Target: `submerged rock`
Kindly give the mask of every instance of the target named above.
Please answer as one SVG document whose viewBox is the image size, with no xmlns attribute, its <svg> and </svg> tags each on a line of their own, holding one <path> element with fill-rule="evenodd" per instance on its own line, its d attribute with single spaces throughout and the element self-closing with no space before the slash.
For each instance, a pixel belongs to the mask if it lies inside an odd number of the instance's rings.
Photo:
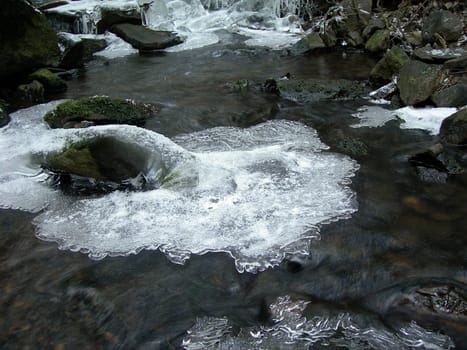
<svg viewBox="0 0 467 350">
<path fill-rule="evenodd" d="M 43 68 L 36 71 L 29 76 L 30 79 L 39 81 L 44 87 L 45 91 L 52 92 L 62 92 L 67 90 L 67 84 L 60 78 L 47 69 Z"/>
<path fill-rule="evenodd" d="M 152 105 L 137 103 L 133 101 L 113 98 L 104 96 L 98 97 L 84 98 L 77 100 L 70 100 L 58 105 L 55 109 L 44 116 L 44 120 L 53 128 L 65 128 L 80 127 L 88 125 L 121 124 L 139 125 L 144 123 L 147 119 L 152 117 L 158 109 Z"/>
<path fill-rule="evenodd" d="M 56 64 L 59 56 L 59 50 L 56 35 L 50 27 L 44 15 L 32 7 L 27 1 L 21 0 L 4 0 L 2 3 L 2 9 L 0 13 L 0 80 L 11 78 L 19 74 L 23 74 L 37 68 Z"/>
<path fill-rule="evenodd" d="M 460 110 L 454 114 L 443 120 L 440 130 L 440 137 L 443 142 L 448 144 L 461 145 L 467 145 L 467 108 L 465 108 Z"/>
<path fill-rule="evenodd" d="M 413 60 L 406 63 L 401 69 L 399 79 L 397 84 L 400 92 L 400 96 L 403 102 L 407 105 L 414 105 L 426 101 L 435 91 L 439 86 L 442 74 L 442 67 L 437 65 L 431 65 L 418 61 Z"/>
<path fill-rule="evenodd" d="M 327 99 L 337 99 L 356 98 L 364 95 L 369 92 L 366 86 L 362 82 L 343 79 L 328 80 L 322 79 L 308 79 L 304 80 L 300 79 L 292 79 L 288 80 L 280 80 L 276 81 L 278 90 L 283 97 L 299 102 L 314 102 Z"/>
<path fill-rule="evenodd" d="M 4 104 L 0 99 L 0 128 L 8 124 L 10 119 L 9 120 L 9 116 L 7 112 L 6 104 Z"/>
<path fill-rule="evenodd" d="M 141 50 L 154 50 L 163 49 L 180 44 L 182 40 L 176 33 L 165 31 L 156 31 L 140 25 L 136 25 L 128 23 L 123 23 L 112 26 L 111 31 L 124 40 L 129 43 L 135 48 Z"/>
</svg>

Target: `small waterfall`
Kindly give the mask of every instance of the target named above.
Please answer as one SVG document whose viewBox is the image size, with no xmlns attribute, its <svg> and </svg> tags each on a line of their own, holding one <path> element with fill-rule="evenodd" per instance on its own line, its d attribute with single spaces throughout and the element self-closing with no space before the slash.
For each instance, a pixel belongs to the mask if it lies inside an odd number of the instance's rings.
<svg viewBox="0 0 467 350">
<path fill-rule="evenodd" d="M 137 2 L 141 12 L 142 24 L 145 26 L 156 29 L 165 30 L 173 30 L 173 24 L 169 19 L 169 15 L 167 6 L 166 1 L 162 0 L 138 0 Z"/>
</svg>

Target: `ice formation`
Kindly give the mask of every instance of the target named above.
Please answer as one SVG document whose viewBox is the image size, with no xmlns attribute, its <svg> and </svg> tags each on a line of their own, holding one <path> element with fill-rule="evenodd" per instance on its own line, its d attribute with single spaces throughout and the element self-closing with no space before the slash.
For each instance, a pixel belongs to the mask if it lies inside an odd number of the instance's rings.
<svg viewBox="0 0 467 350">
<path fill-rule="evenodd" d="M 345 156 L 326 152 L 327 147 L 319 140 L 316 131 L 299 123 L 286 121 L 272 121 L 246 129 L 222 127 L 177 137 L 172 141 L 155 132 L 133 126 L 121 125 L 100 126 L 83 129 L 49 129 L 42 120 L 42 116 L 57 104 L 53 102 L 12 113 L 12 123 L 0 130 L 0 147 L 11 150 L 0 155 L 0 207 L 21 209 L 40 213 L 35 220 L 38 238 L 57 242 L 60 248 L 83 252 L 96 260 L 106 256 L 127 255 L 145 249 L 160 249 L 174 263 L 183 263 L 190 255 L 216 251 L 229 253 L 235 260 L 238 270 L 256 272 L 277 264 L 288 254 L 307 254 L 307 246 L 310 239 L 319 235 L 319 225 L 349 217 L 356 209 L 354 194 L 347 186 L 358 167 L 356 162 Z M 113 137 L 122 142 L 135 145 L 149 155 L 144 175 L 149 180 L 159 176 L 157 164 L 162 163 L 169 173 L 159 188 L 143 192 L 117 191 L 102 196 L 70 197 L 50 187 L 41 171 L 40 166 L 46 156 L 61 149 L 70 142 L 98 137 Z"/>
<path fill-rule="evenodd" d="M 199 318 L 196 323 L 187 333 L 182 343 L 182 347 L 187 350 L 249 349 L 254 350 L 279 349 L 283 350 L 308 349 L 316 345 L 321 348 L 370 349 L 396 349 L 400 350 L 427 349 L 449 349 L 454 348 L 454 344 L 448 336 L 426 330 L 415 323 L 409 323 L 393 331 L 374 319 L 371 326 L 361 317 L 352 317 L 349 313 L 327 316 L 318 316 L 308 319 L 302 315 L 308 303 L 301 300 L 293 301 L 288 295 L 277 299 L 270 307 L 274 324 L 270 326 L 258 326 L 247 328 L 243 328 L 235 335 L 228 318 L 217 318 L 211 317 Z"/>
</svg>

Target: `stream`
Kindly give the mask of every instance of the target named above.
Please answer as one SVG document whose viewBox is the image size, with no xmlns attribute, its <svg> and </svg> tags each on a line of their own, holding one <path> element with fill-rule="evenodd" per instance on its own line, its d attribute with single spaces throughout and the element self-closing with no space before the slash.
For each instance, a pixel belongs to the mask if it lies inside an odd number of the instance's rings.
<svg viewBox="0 0 467 350">
<path fill-rule="evenodd" d="M 340 349 L 466 349 L 467 339 L 466 305 L 467 261 L 467 174 L 450 175 L 445 183 L 423 181 L 406 157 L 411 151 L 437 137 L 418 129 L 401 129 L 396 119 L 380 127 L 351 128 L 359 120 L 351 115 L 372 103 L 365 99 L 341 99 L 302 103 L 252 88 L 232 89 L 237 84 L 247 80 L 261 84 L 270 78 L 278 79 L 289 73 L 291 79 L 366 79 L 376 61 L 360 52 L 335 52 L 293 57 L 282 51 L 243 45 L 242 36 L 220 31 L 218 44 L 192 50 L 151 54 L 134 54 L 114 59 L 96 58 L 68 82 L 69 89 L 57 99 L 104 95 L 160 105 L 161 111 L 138 132 L 134 127 L 119 127 L 117 132 L 141 145 L 170 141 L 170 146 L 196 156 L 207 184 L 192 197 L 210 196 L 213 207 L 235 192 L 234 204 L 203 222 L 184 196 L 176 202 L 167 195 L 160 204 L 143 196 L 115 196 L 112 201 L 131 221 L 121 223 L 104 198 L 90 199 L 83 210 L 76 198 L 67 198 L 54 206 L 44 205 L 31 188 L 21 192 L 25 202 L 39 200 L 31 213 L 8 206 L 4 196 L 0 217 L 0 345 L 1 349 Z M 364 141 L 369 151 L 357 161 L 338 153 L 334 137 L 340 133 Z M 108 232 L 121 224 L 137 244 L 130 247 Z M 147 220 L 171 214 L 172 222 L 162 228 L 138 219 Z M 241 235 L 271 235 L 274 241 L 260 244 Z M 23 147 L 34 140 L 13 132 L 9 137 Z M 156 245 L 162 239 L 180 245 L 178 250 Z M 273 185 L 262 181 L 260 173 L 276 175 Z M 254 193 L 254 183 L 264 183 L 264 188 Z M 70 210 L 81 208 L 79 220 Z M 298 228 L 307 225 L 311 227 L 305 234 Z M 21 117 L 34 119 L 34 111 Z M 140 200 L 139 207 L 126 204 Z"/>
</svg>

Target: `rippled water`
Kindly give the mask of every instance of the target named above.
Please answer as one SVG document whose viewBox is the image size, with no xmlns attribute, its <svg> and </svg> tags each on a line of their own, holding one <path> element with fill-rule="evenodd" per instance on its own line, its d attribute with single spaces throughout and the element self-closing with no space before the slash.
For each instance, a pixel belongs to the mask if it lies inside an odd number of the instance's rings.
<svg viewBox="0 0 467 350">
<path fill-rule="evenodd" d="M 325 54 L 315 57 L 290 57 L 277 52 L 238 46 L 234 37 L 225 36 L 226 42 L 201 50 L 152 56 L 133 56 L 109 61 L 99 60 L 90 64 L 78 78 L 69 82 L 70 90 L 62 98 L 103 94 L 163 104 L 159 117 L 146 123 L 148 128 L 167 137 L 194 155 L 209 151 L 202 137 L 242 134 L 250 127 L 269 120 L 286 120 L 317 131 L 320 140 L 331 147 L 325 157 L 337 157 L 339 134 L 361 140 L 367 145 L 368 154 L 358 158 L 359 169 L 348 186 L 356 195 L 358 210 L 348 219 L 319 226 L 321 238 L 308 241 L 305 255 L 287 257 L 280 265 L 257 274 L 239 273 L 230 254 L 213 252 L 193 256 L 183 265 L 172 264 L 162 252 L 144 250 L 135 255 L 92 260 L 82 253 L 56 249 L 58 244 L 37 239 L 35 225 L 51 214 L 47 210 L 34 214 L 19 210 L 1 209 L 0 215 L 0 343 L 2 348 L 165 349 L 215 339 L 216 348 L 234 348 L 240 344 L 253 349 L 261 338 L 268 348 L 392 348 L 449 348 L 452 343 L 461 350 L 467 342 L 465 312 L 453 313 L 454 308 L 427 308 L 416 304 L 417 300 L 433 300 L 435 293 L 430 288 L 449 286 L 459 296 L 466 291 L 466 174 L 451 175 L 445 184 L 423 182 L 407 160 L 410 151 L 436 138 L 423 131 L 399 128 L 397 121 L 390 121 L 380 128 L 351 128 L 359 120 L 351 116 L 369 101 L 327 101 L 310 104 L 298 104 L 253 89 L 237 91 L 228 84 L 244 78 L 260 82 L 289 73 L 296 78 L 365 78 L 372 63 L 358 54 Z M 44 150 L 40 134 L 23 126 L 24 137 L 9 138 L 10 156 L 20 163 L 33 147 Z M 106 205 L 92 204 L 75 224 L 79 231 L 85 225 L 93 226 L 92 217 L 103 217 Z M 38 196 L 37 187 L 24 188 L 27 181 L 20 188 L 25 200 L 18 208 L 41 210 L 41 206 L 24 207 Z M 88 243 L 106 243 L 99 234 L 108 228 L 101 219 Z M 145 138 L 151 132 L 122 128 L 126 137 Z M 14 175 L 36 175 L 32 168 L 13 169 Z M 48 143 L 54 150 L 61 145 L 61 131 L 57 132 L 57 142 Z M 64 204 L 54 210 L 69 214 L 70 206 Z M 13 199 L 18 200 L 17 186 L 9 186 Z M 66 231 L 57 224 L 54 234 L 67 235 Z M 305 201 L 314 188 L 295 200 Z M 278 153 L 264 151 L 276 161 Z M 224 166 L 238 167 L 238 161 Z M 222 127 L 213 133 L 206 129 Z M 315 156 L 305 152 L 304 159 Z M 201 131 L 196 138 L 188 135 Z"/>
</svg>

